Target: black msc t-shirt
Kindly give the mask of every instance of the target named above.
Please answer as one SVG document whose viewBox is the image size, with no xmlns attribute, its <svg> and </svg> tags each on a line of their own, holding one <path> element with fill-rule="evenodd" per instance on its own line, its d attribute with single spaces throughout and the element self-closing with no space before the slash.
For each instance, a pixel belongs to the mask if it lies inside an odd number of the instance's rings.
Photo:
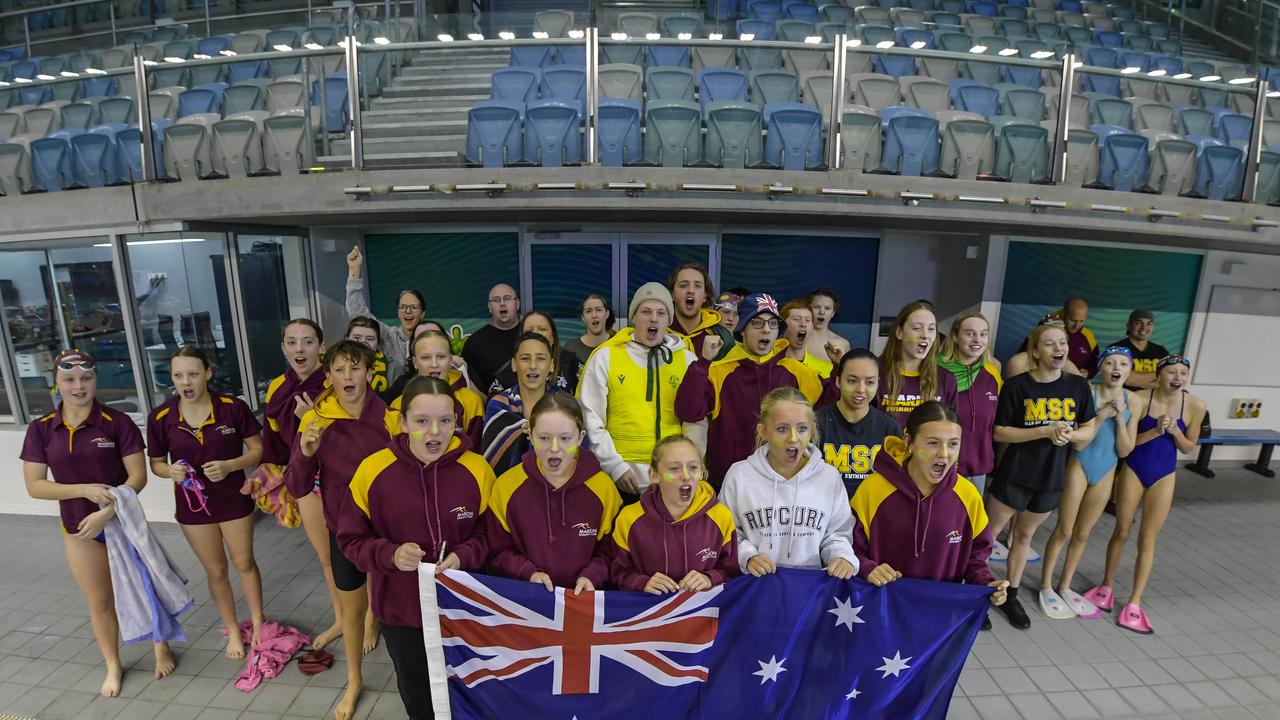
<svg viewBox="0 0 1280 720">
<path fill-rule="evenodd" d="M 873 472 L 872 461 L 887 436 L 901 437 L 901 428 L 892 417 L 875 407 L 871 407 L 868 414 L 856 423 L 849 423 L 840 412 L 838 405 L 833 403 L 819 410 L 816 415 L 819 438 L 825 461 L 840 472 L 850 498 L 862 481 Z"/>
<path fill-rule="evenodd" d="M 515 353 L 515 345 L 521 333 L 519 324 L 509 330 L 500 330 L 489 323 L 466 338 L 462 355 L 467 365 L 467 371 L 474 387 L 487 396 L 491 396 L 501 391 L 502 387 L 495 387 L 495 374 L 504 367 L 508 367 Z"/>
<path fill-rule="evenodd" d="M 1016 428 L 1033 428 L 1065 421 L 1077 427 L 1090 421 L 1096 413 L 1090 385 L 1083 377 L 1064 373 L 1056 380 L 1046 383 L 1037 382 L 1029 371 L 1008 379 L 1000 392 L 995 425 Z M 993 474 L 1001 481 L 1033 489 L 1038 492 L 1061 492 L 1064 486 L 1065 466 L 1071 450 L 1070 444 L 1058 448 L 1047 437 L 1029 442 L 1008 444 Z"/>
<path fill-rule="evenodd" d="M 1129 338 L 1127 337 L 1122 340 L 1112 344 L 1116 346 L 1128 348 L 1133 356 L 1133 373 L 1155 373 L 1158 360 L 1170 354 L 1165 347 L 1149 341 L 1145 350 L 1138 350 Z M 1126 384 L 1125 388 L 1130 390 L 1137 391 L 1143 388 Z"/>
</svg>

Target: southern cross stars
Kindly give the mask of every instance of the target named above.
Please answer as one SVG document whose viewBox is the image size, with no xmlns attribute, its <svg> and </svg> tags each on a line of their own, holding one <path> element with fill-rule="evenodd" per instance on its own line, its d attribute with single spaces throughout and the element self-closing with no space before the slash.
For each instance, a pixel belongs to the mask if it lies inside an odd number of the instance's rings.
<svg viewBox="0 0 1280 720">
<path fill-rule="evenodd" d="M 844 600 L 833 598 L 836 603 L 836 607 L 826 612 L 836 615 L 837 619 L 835 624 L 836 626 L 845 625 L 851 633 L 853 623 L 865 624 L 865 621 L 858 616 L 863 606 L 859 606 L 855 607 L 851 605 L 851 598 Z"/>
<path fill-rule="evenodd" d="M 855 688 L 853 688 L 850 693 L 845 696 L 847 700 L 853 700 L 862 693 Z"/>
<path fill-rule="evenodd" d="M 910 668 L 908 664 L 912 657 L 902 658 L 899 650 L 892 659 L 883 657 L 884 664 L 875 670 L 882 671 L 882 679 L 887 677 L 891 674 L 899 678 L 900 672 Z"/>
<path fill-rule="evenodd" d="M 771 660 L 767 663 L 763 661 L 757 661 L 760 666 L 760 670 L 751 674 L 762 677 L 761 683 L 762 685 L 767 681 L 776 681 L 779 674 L 787 669 L 783 666 L 786 660 L 785 656 L 781 661 L 777 660 L 776 656 L 771 656 Z"/>
</svg>

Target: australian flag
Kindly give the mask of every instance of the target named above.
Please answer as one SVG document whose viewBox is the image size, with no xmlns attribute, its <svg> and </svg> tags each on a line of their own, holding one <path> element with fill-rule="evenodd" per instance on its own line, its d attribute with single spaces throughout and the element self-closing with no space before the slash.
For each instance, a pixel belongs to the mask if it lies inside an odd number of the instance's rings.
<svg viewBox="0 0 1280 720">
<path fill-rule="evenodd" d="M 755 718 L 944 718 L 959 674 L 987 609 L 991 588 L 903 579 L 879 588 L 857 579 L 842 581 L 816 570 L 785 569 L 758 579 L 747 575 L 705 592 L 659 596 L 613 591 L 574 593 L 570 588 L 547 592 L 542 585 L 452 571 L 436 576 L 424 565 L 421 578 L 424 625 L 437 718 L 489 719 L 514 717 L 617 720 Z M 442 701 L 447 677 L 448 711 Z"/>
</svg>

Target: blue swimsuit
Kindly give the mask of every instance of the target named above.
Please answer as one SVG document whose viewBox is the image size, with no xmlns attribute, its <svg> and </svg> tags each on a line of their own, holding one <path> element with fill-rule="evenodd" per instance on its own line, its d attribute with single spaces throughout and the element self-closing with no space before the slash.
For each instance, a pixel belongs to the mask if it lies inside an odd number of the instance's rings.
<svg viewBox="0 0 1280 720">
<path fill-rule="evenodd" d="M 1166 432 L 1145 443 L 1136 446 L 1125 461 L 1145 488 L 1151 487 L 1164 477 L 1174 474 L 1177 464 L 1177 448 L 1172 436 Z M 1150 399 L 1147 412 L 1139 421 L 1137 428 L 1139 434 L 1157 427 L 1158 420 L 1150 416 Z M 1186 391 L 1182 391 L 1182 406 L 1176 424 L 1182 432 L 1186 432 L 1186 425 L 1182 419 L 1182 414 L 1185 409 Z M 1151 392 L 1153 398 L 1154 388 Z"/>
<path fill-rule="evenodd" d="M 1074 452 L 1074 457 L 1081 464 L 1088 485 L 1093 486 L 1116 467 L 1118 460 L 1115 443 L 1117 422 L 1117 418 L 1109 418 L 1099 424 L 1093 440 L 1082 449 Z M 1131 416 L 1128 404 L 1128 395 L 1125 391 L 1125 406 L 1123 422 L 1126 426 Z M 1097 405 L 1097 394 L 1095 390 L 1094 394 L 1095 406 Z"/>
</svg>

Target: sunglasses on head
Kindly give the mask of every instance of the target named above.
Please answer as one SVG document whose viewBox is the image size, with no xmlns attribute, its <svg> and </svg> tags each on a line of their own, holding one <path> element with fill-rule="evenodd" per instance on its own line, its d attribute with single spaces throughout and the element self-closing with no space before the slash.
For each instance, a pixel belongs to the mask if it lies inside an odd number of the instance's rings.
<svg viewBox="0 0 1280 720">
<path fill-rule="evenodd" d="M 63 371 L 70 371 L 78 368 L 87 371 L 91 371 L 95 369 L 96 363 L 92 361 L 65 361 L 57 364 L 57 369 Z"/>
</svg>

